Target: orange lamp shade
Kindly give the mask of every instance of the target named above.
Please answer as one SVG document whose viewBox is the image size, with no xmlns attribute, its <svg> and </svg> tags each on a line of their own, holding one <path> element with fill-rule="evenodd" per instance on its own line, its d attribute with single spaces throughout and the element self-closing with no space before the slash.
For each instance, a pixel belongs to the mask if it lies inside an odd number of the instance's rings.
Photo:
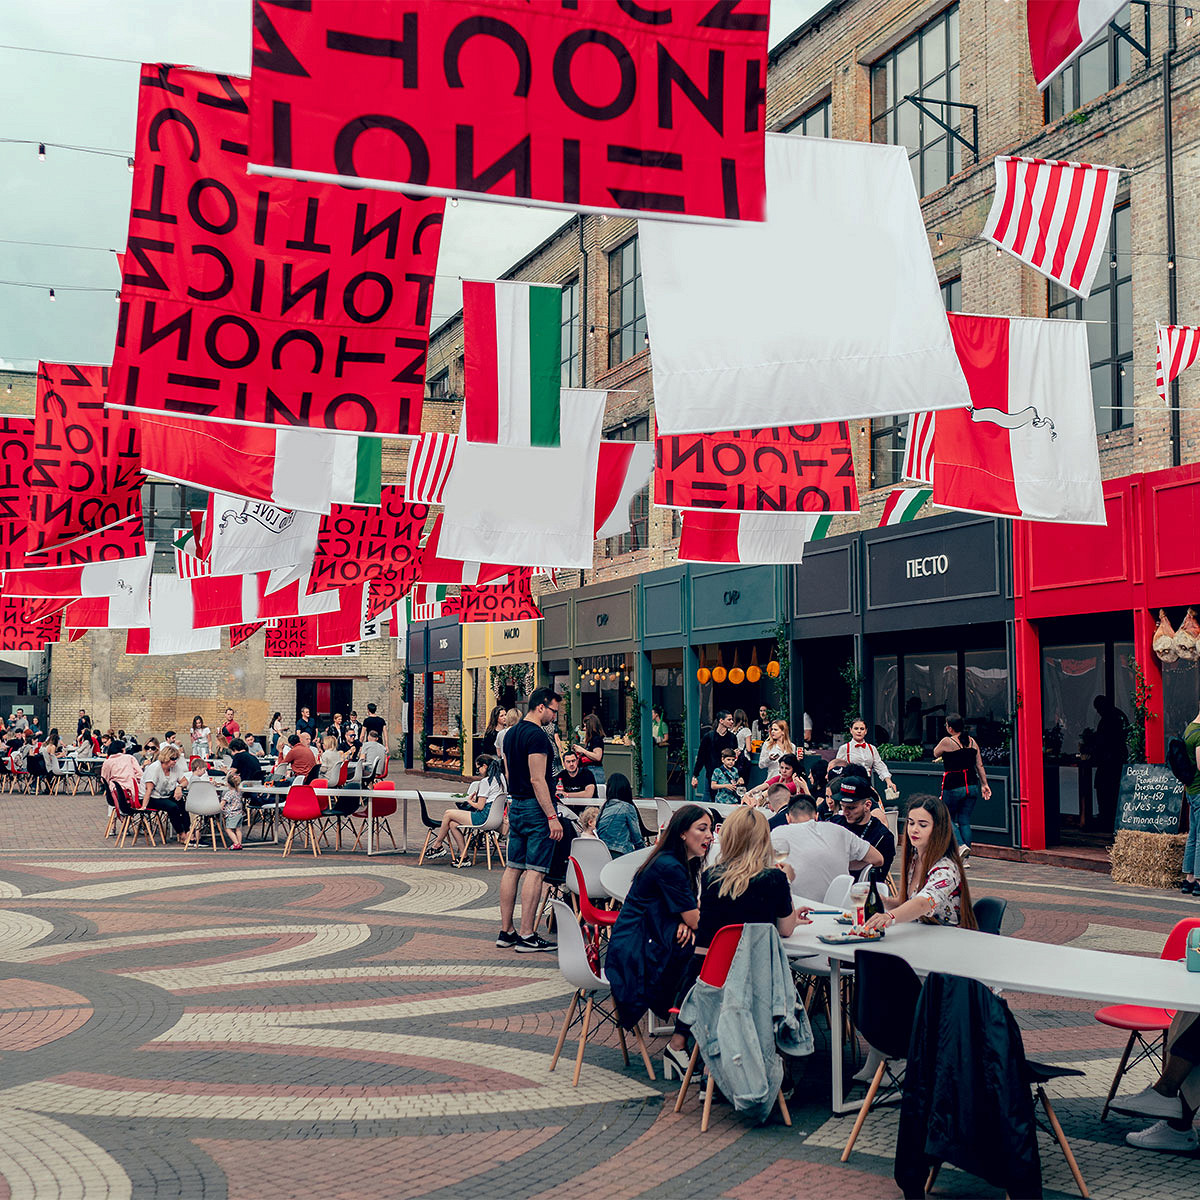
<svg viewBox="0 0 1200 1200">
<path fill-rule="evenodd" d="M 746 673 L 739 667 L 730 669 L 728 677 L 730 684 L 739 685 L 745 681 Z"/>
<path fill-rule="evenodd" d="M 768 676 L 772 678 L 778 678 L 780 674 L 780 663 L 776 660 L 772 659 L 767 665 L 765 669 Z"/>
<path fill-rule="evenodd" d="M 757 664 L 753 664 L 746 669 L 745 676 L 748 681 L 752 683 L 756 683 L 762 678 L 762 670 Z"/>
<path fill-rule="evenodd" d="M 709 669 L 705 667 L 702 667 L 697 670 L 697 680 L 702 685 L 708 684 L 712 676 L 712 674 Z"/>
<path fill-rule="evenodd" d="M 712 670 L 712 676 L 713 682 L 720 684 L 725 682 L 727 677 L 727 670 L 722 666 L 718 666 Z"/>
</svg>

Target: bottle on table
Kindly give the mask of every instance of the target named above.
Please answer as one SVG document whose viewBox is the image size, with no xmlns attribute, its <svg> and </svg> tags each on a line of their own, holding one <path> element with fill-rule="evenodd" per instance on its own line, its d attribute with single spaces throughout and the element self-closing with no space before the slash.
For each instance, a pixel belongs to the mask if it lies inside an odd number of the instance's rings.
<svg viewBox="0 0 1200 1200">
<path fill-rule="evenodd" d="M 875 871 L 872 869 L 870 873 L 870 888 L 863 907 L 864 920 L 868 920 L 877 913 L 883 913 L 885 909 L 879 890 Z"/>
</svg>

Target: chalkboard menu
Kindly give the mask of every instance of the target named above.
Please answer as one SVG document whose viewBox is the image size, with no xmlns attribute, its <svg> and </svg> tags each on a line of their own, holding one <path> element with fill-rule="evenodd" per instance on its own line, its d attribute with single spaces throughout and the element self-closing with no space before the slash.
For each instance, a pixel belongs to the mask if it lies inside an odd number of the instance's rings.
<svg viewBox="0 0 1200 1200">
<path fill-rule="evenodd" d="M 1183 787 L 1166 765 L 1156 764 L 1130 764 L 1124 768 L 1119 794 L 1116 822 L 1116 828 L 1150 833 L 1173 834 L 1178 831 L 1183 801 Z"/>
</svg>

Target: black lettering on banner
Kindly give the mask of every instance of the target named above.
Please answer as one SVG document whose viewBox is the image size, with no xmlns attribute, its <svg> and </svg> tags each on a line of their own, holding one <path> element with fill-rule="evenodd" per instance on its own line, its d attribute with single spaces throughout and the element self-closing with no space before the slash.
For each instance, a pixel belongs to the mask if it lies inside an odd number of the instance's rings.
<svg viewBox="0 0 1200 1200">
<path fill-rule="evenodd" d="M 405 88 L 417 87 L 418 19 L 416 12 L 405 12 L 402 17 L 402 39 L 372 37 L 343 31 L 329 30 L 325 38 L 328 49 L 374 57 L 383 57 L 400 60 L 403 65 L 401 86 Z"/>
<path fill-rule="evenodd" d="M 714 468 L 723 475 L 728 476 L 738 475 L 744 471 L 746 466 L 746 456 L 740 447 L 733 443 L 717 443 L 712 450 L 712 460 Z"/>
<path fill-rule="evenodd" d="M 347 283 L 343 295 L 343 306 L 346 313 L 352 320 L 364 324 L 370 324 L 379 321 L 390 308 L 394 297 L 394 291 L 390 278 L 378 272 L 366 271 L 354 277 Z M 379 291 L 378 306 L 373 312 L 359 306 L 363 284 L 375 283 Z"/>
<path fill-rule="evenodd" d="M 187 295 L 196 300 L 213 301 L 223 298 L 233 290 L 234 282 L 234 273 L 232 265 L 223 252 L 215 246 L 205 245 L 192 246 L 192 255 L 213 258 L 219 265 L 222 272 L 222 280 L 216 287 L 203 291 L 193 286 L 188 286 Z"/>
<path fill-rule="evenodd" d="M 718 134 L 724 133 L 724 87 L 725 55 L 721 50 L 709 49 L 707 94 L 688 76 L 682 66 L 673 58 L 665 45 L 659 43 L 657 47 L 658 65 L 658 125 L 664 129 L 674 128 L 673 99 L 673 88 L 677 87 L 688 98 L 699 113 Z"/>
<path fill-rule="evenodd" d="M 769 22 L 767 15 L 737 12 L 741 5 L 741 0 L 715 0 L 707 14 L 699 20 L 698 25 L 702 27 L 718 28 L 732 30 L 767 30 Z"/>
<path fill-rule="evenodd" d="M 378 237 L 387 234 L 384 254 L 387 259 L 394 259 L 396 255 L 403 209 L 395 209 L 392 213 L 381 218 L 374 224 L 368 227 L 368 205 L 358 204 L 355 210 L 354 226 L 350 251 L 351 255 L 357 254 Z M 423 220 L 417 231 L 417 239 L 425 223 Z M 419 243 L 414 245 L 414 252 L 419 252 Z"/>
<path fill-rule="evenodd" d="M 298 303 L 308 295 L 313 294 L 312 309 L 312 319 L 319 321 L 324 320 L 329 280 L 329 270 L 325 269 L 293 290 L 293 277 L 294 263 L 285 263 L 283 267 L 283 292 L 280 304 L 280 316 L 285 315 Z"/>
<path fill-rule="evenodd" d="M 412 254 L 417 255 L 422 253 L 422 242 L 425 232 L 432 228 L 440 229 L 444 220 L 443 213 L 439 211 L 428 214 L 422 218 L 413 234 L 412 243 Z"/>
<path fill-rule="evenodd" d="M 303 12 L 311 12 L 311 4 L 306 0 L 288 0 L 284 3 L 278 3 L 274 0 L 258 0 L 253 6 L 253 22 L 255 31 L 264 43 L 264 47 L 255 46 L 253 50 L 253 67 L 307 78 L 308 74 L 290 49 L 284 42 L 267 12 L 267 8 L 271 6 L 293 8 Z"/>
<path fill-rule="evenodd" d="M 429 153 L 424 141 L 415 128 L 400 119 L 384 114 L 368 114 L 357 118 L 345 125 L 338 134 L 334 146 L 334 160 L 337 173 L 354 178 L 359 175 L 354 162 L 354 151 L 359 137 L 370 130 L 383 129 L 395 133 L 403 142 L 409 155 L 409 170 L 405 182 L 420 185 L 427 184 L 430 167 Z"/>
<path fill-rule="evenodd" d="M 512 175 L 514 195 L 527 197 L 532 194 L 531 136 L 527 135 L 487 166 L 476 170 L 474 146 L 475 130 L 474 125 L 458 124 L 455 131 L 456 162 L 455 175 L 455 187 L 463 190 L 483 192 L 491 191 L 508 175 Z"/>
<path fill-rule="evenodd" d="M 235 370 L 245 368 L 256 359 L 260 346 L 259 334 L 253 325 L 243 317 L 230 313 L 216 318 L 210 325 L 205 335 L 205 347 L 210 358 L 220 366 Z M 235 356 L 228 356 L 218 348 L 218 340 L 222 331 L 231 327 L 241 331 L 245 337 L 245 343 L 241 353 Z M 223 339 L 227 345 L 234 339 L 227 338 Z"/>
<path fill-rule="evenodd" d="M 194 222 L 212 234 L 223 235 L 232 232 L 238 221 L 238 211 L 237 204 L 232 192 L 227 185 L 216 179 L 206 178 L 195 182 L 189 190 L 187 201 L 189 214 Z M 210 221 L 202 209 L 202 198 L 206 191 L 216 191 L 225 203 L 225 214 L 223 219 Z"/>
<path fill-rule="evenodd" d="M 278 339 L 272 351 L 271 360 L 272 367 L 278 370 L 283 366 L 282 351 L 293 342 L 301 342 L 312 348 L 313 356 L 310 372 L 315 375 L 320 373 L 324 360 L 324 346 L 318 336 L 313 331 L 302 329 L 294 329 L 286 332 Z"/>
<path fill-rule="evenodd" d="M 797 511 L 805 512 L 822 511 L 828 511 L 830 507 L 830 496 L 817 486 L 807 486 L 800 489 L 797 496 Z"/>
<path fill-rule="evenodd" d="M 571 110 L 584 117 L 593 120 L 611 120 L 627 112 L 634 100 L 637 88 L 636 67 L 629 51 L 615 36 L 603 30 L 583 29 L 568 35 L 555 51 L 552 68 L 554 82 L 558 95 Z M 604 47 L 612 55 L 620 74 L 620 83 L 616 95 L 608 104 L 594 104 L 586 100 L 576 91 L 572 77 L 572 63 L 577 52 L 583 45 Z"/>
<path fill-rule="evenodd" d="M 648 25 L 657 25 L 670 24 L 673 19 L 670 4 L 664 9 L 653 9 L 645 7 L 634 0 L 617 0 L 618 7 L 632 19 Z"/>
<path fill-rule="evenodd" d="M 174 253 L 173 243 L 131 235 L 128 241 L 128 249 L 123 283 L 132 286 L 148 287 L 169 291 L 169 286 L 163 276 L 147 256 L 150 250 Z M 130 255 L 145 273 L 140 275 L 130 271 L 128 264 Z"/>
<path fill-rule="evenodd" d="M 443 67 L 446 83 L 453 88 L 465 87 L 459 67 L 459 60 L 463 47 L 472 37 L 483 36 L 498 40 L 512 51 L 517 64 L 517 78 L 512 95 L 519 97 L 528 97 L 532 73 L 532 57 L 527 43 L 522 35 L 508 23 L 492 17 L 479 15 L 463 20 L 451 31 L 444 44 Z M 416 87 L 414 65 L 413 82 L 409 83 L 406 74 L 404 87 Z M 492 71 L 499 70 L 493 65 Z"/>
<path fill-rule="evenodd" d="M 319 203 L 317 197 L 309 197 L 306 202 L 304 230 L 300 239 L 296 240 L 288 240 L 285 244 L 288 249 L 299 250 L 311 253 L 329 254 L 332 250 L 332 246 L 326 243 L 320 243 L 316 241 L 316 227 L 318 219 Z"/>
</svg>

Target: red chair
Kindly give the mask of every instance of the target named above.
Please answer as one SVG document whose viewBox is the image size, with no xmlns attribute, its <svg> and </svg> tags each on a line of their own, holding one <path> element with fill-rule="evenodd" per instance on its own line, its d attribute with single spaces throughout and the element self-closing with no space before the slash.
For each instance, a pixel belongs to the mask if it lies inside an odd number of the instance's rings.
<svg viewBox="0 0 1200 1200">
<path fill-rule="evenodd" d="M 718 988 L 723 987 L 740 941 L 743 925 L 727 925 L 717 931 L 703 961 L 699 977 L 701 981 Z M 693 1050 L 674 1108 L 675 1113 L 680 1112 L 700 1055 L 698 1044 Z M 701 1132 L 708 1131 L 715 1080 L 710 1071 L 705 1094 L 702 1117 Z M 781 1088 L 777 1098 L 784 1125 L 791 1126 L 790 1114 Z"/>
<path fill-rule="evenodd" d="M 284 802 L 281 815 L 284 820 L 291 823 L 283 852 L 286 857 L 290 852 L 297 828 L 303 825 L 307 842 L 311 847 L 314 856 L 320 854 L 315 824 L 321 820 L 323 807 L 314 788 L 301 784 L 290 787 Z"/>
<path fill-rule="evenodd" d="M 379 842 L 381 828 L 387 832 L 394 849 L 398 847 L 387 818 L 397 813 L 398 802 L 394 795 L 386 798 L 381 796 L 374 799 L 372 806 L 373 841 Z M 357 850 L 367 826 L 368 810 L 365 804 L 352 815 L 363 823 L 356 830 L 356 839 L 351 851 Z M 379 781 L 373 785 L 373 792 L 395 792 L 395 782 Z"/>
<path fill-rule="evenodd" d="M 1102 1110 L 1101 1120 L 1106 1119 L 1110 1105 L 1123 1075 L 1143 1060 L 1155 1054 L 1160 1054 L 1165 1067 L 1166 1051 L 1165 1035 L 1175 1015 L 1174 1010 L 1128 1004 L 1101 1007 L 1093 1014 L 1096 1020 L 1111 1027 L 1129 1031 L 1129 1036 Z M 1186 942 L 1189 931 L 1200 926 L 1200 917 L 1181 919 L 1169 933 L 1160 956 L 1161 960 L 1178 961 L 1184 958 L 1186 951 Z M 1128 1060 L 1136 1043 L 1139 1047 L 1139 1052 L 1132 1062 Z M 1144 1035 L 1150 1033 L 1156 1036 L 1148 1041 Z"/>
<path fill-rule="evenodd" d="M 151 846 L 156 845 L 153 828 L 154 815 L 150 810 L 142 808 L 135 794 L 131 795 L 122 785 L 110 781 L 107 786 L 109 796 L 120 824 L 116 845 L 118 849 L 123 847 L 125 839 L 132 825 L 134 835 L 132 844 L 136 845 L 137 837 L 144 831 Z"/>
<path fill-rule="evenodd" d="M 615 924 L 619 916 L 619 910 L 605 910 L 597 908 L 590 900 L 582 867 L 573 855 L 569 860 L 569 868 L 573 870 L 578 888 L 578 895 L 582 920 L 590 929 L 589 941 L 595 952 L 594 964 L 598 965 L 602 930 L 606 930 Z"/>
</svg>

